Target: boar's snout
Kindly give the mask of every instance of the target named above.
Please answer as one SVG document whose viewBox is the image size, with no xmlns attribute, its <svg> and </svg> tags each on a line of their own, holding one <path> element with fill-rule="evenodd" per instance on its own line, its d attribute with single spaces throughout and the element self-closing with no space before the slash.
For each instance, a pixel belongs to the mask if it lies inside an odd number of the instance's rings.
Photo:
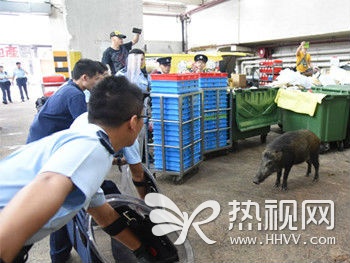
<svg viewBox="0 0 350 263">
<path fill-rule="evenodd" d="M 261 181 L 259 178 L 259 175 L 256 175 L 253 180 L 253 183 L 259 185 Z"/>
</svg>

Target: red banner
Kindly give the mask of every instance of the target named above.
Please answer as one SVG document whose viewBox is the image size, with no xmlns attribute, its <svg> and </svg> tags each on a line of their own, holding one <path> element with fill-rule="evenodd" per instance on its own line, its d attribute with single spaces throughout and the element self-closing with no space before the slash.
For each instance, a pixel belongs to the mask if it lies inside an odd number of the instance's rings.
<svg viewBox="0 0 350 263">
<path fill-rule="evenodd" d="M 15 58 L 19 57 L 19 47 L 16 45 L 0 45 L 0 58 L 5 58 L 3 57 L 11 58 Z"/>
</svg>

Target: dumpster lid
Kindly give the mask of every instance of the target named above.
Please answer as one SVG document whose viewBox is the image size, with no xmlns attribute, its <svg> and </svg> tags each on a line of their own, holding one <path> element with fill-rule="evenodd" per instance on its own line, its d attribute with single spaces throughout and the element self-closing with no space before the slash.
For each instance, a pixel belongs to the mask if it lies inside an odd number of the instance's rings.
<svg viewBox="0 0 350 263">
<path fill-rule="evenodd" d="M 303 92 L 299 90 L 295 90 L 287 89 L 280 88 L 277 93 L 275 100 L 278 107 L 290 110 L 299 113 L 307 114 L 311 116 L 314 116 L 316 110 L 317 104 L 321 104 L 323 98 L 327 96 L 327 94 L 319 93 Z"/>
</svg>

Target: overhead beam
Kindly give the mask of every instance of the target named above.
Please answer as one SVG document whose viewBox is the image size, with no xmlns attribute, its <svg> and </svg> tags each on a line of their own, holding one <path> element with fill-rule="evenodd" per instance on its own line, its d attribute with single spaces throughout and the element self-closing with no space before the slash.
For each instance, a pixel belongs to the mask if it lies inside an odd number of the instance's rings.
<svg viewBox="0 0 350 263">
<path fill-rule="evenodd" d="M 167 1 L 166 3 L 160 2 L 161 1 L 156 2 L 148 1 L 144 1 L 143 4 L 143 14 L 146 15 L 150 15 L 171 16 L 176 16 L 181 13 L 186 12 L 186 5 L 185 5 L 181 3 L 171 3 Z"/>
<path fill-rule="evenodd" d="M 18 14 L 25 13 L 45 15 L 50 15 L 51 13 L 51 4 L 47 2 L 37 3 L 39 2 L 17 2 L 0 0 L 0 14 Z"/>
<path fill-rule="evenodd" d="M 164 4 L 171 3 L 177 4 L 190 5 L 200 5 L 204 3 L 210 1 L 208 0 L 146 0 L 142 1 L 145 3 L 146 2 L 160 3 Z"/>
</svg>

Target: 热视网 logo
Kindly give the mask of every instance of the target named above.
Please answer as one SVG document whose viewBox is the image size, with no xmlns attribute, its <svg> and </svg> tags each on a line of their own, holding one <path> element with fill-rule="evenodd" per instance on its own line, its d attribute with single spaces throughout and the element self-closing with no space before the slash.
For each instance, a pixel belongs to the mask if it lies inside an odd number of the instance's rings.
<svg viewBox="0 0 350 263">
<path fill-rule="evenodd" d="M 199 205 L 193 212 L 190 216 L 187 212 L 181 212 L 175 203 L 167 197 L 161 194 L 157 193 L 151 193 L 146 195 L 145 201 L 148 206 L 155 207 L 159 207 L 152 210 L 150 214 L 150 218 L 153 223 L 157 224 L 152 229 L 153 234 L 157 236 L 161 236 L 166 235 L 175 231 L 181 231 L 181 232 L 178 238 L 174 243 L 175 245 L 179 245 L 184 243 L 186 239 L 189 229 L 192 225 L 197 232 L 200 237 L 208 244 L 214 244 L 216 241 L 209 239 L 203 232 L 199 226 L 210 222 L 217 218 L 219 214 L 221 209 L 219 203 L 213 200 L 206 201 Z M 197 222 L 194 221 L 197 215 L 207 208 L 212 208 L 212 213 L 207 219 Z"/>
</svg>

